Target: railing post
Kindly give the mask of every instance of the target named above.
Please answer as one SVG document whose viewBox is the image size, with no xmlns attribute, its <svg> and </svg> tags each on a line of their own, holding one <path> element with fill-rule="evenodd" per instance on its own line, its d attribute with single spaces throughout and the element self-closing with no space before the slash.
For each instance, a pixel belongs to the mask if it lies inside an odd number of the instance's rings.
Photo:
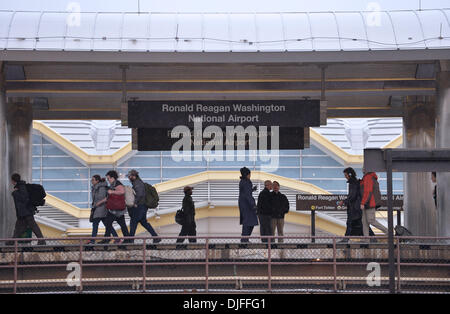
<svg viewBox="0 0 450 314">
<path fill-rule="evenodd" d="M 17 240 L 14 240 L 15 250 L 14 268 L 14 280 L 13 293 L 16 294 L 17 292 L 17 281 L 18 273 L 17 275 L 18 257 L 18 244 Z"/>
<path fill-rule="evenodd" d="M 209 237 L 207 237 L 206 240 L 206 246 L 205 255 L 206 253 L 205 260 L 205 289 L 207 293 L 209 290 Z"/>
<path fill-rule="evenodd" d="M 146 238 L 144 238 L 143 241 L 143 255 L 142 253 L 143 259 L 143 293 L 145 293 L 146 289 Z"/>
<path fill-rule="evenodd" d="M 83 271 L 82 264 L 83 266 L 82 251 L 83 245 L 82 240 L 83 242 L 82 238 L 79 238 L 79 260 L 80 270 L 79 287 L 79 291 L 81 294 L 83 290 L 82 279 L 83 275 Z"/>
<path fill-rule="evenodd" d="M 268 289 L 270 293 L 272 289 L 271 284 L 271 243 L 272 237 L 270 237 L 269 236 L 267 244 L 268 242 Z"/>
<path fill-rule="evenodd" d="M 401 265 L 401 257 L 400 244 L 400 240 L 398 236 L 397 239 L 397 292 L 400 293 L 401 291 L 401 275 L 400 271 Z"/>
<path fill-rule="evenodd" d="M 334 292 L 337 292 L 337 273 L 336 256 L 336 237 L 333 237 L 333 266 L 334 284 Z"/>
</svg>

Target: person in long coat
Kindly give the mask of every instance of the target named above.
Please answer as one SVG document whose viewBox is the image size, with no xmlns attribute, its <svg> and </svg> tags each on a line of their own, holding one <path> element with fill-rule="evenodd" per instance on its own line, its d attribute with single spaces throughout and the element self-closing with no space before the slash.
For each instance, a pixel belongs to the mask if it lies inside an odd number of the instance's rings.
<svg viewBox="0 0 450 314">
<path fill-rule="evenodd" d="M 240 223 L 242 226 L 242 236 L 251 236 L 254 226 L 258 225 L 258 220 L 256 212 L 256 203 L 253 197 L 252 192 L 255 190 L 250 179 L 251 172 L 248 168 L 244 167 L 240 169 L 241 174 L 239 186 L 239 199 Z M 242 238 L 240 242 L 247 242 L 250 240 L 247 238 Z"/>
<path fill-rule="evenodd" d="M 192 191 L 194 188 L 190 186 L 185 186 L 184 191 L 185 197 L 183 198 L 182 205 L 183 210 L 184 214 L 184 222 L 181 230 L 179 234 L 179 237 L 176 242 L 179 243 L 183 243 L 185 239 L 183 236 L 196 236 L 195 210 L 195 206 L 194 202 L 192 198 Z M 189 243 L 195 243 L 197 242 L 196 238 L 189 238 Z"/>
<path fill-rule="evenodd" d="M 349 185 L 347 198 L 343 201 L 340 202 L 340 206 L 345 205 L 347 208 L 347 226 L 345 236 L 355 236 L 362 235 L 362 212 L 360 208 L 361 200 L 360 185 L 359 181 L 356 176 L 356 173 L 353 168 L 349 167 L 343 171 Z M 340 242 L 347 242 L 349 239 L 345 239 Z"/>
</svg>

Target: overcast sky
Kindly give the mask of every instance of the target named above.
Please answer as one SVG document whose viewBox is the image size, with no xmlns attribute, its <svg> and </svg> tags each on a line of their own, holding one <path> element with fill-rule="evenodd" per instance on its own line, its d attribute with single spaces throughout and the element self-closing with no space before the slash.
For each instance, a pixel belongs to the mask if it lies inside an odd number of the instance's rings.
<svg viewBox="0 0 450 314">
<path fill-rule="evenodd" d="M 371 0 L 317 0 L 313 1 L 309 0 L 80 0 L 76 1 L 72 0 L 0 0 L 0 10 L 25 10 L 66 11 L 68 8 L 73 7 L 73 3 L 83 11 L 133 12 L 137 12 L 139 7 L 140 11 L 147 12 L 278 12 L 333 11 L 355 11 L 364 10 L 373 11 L 377 9 L 384 10 L 413 9 L 450 8 L 450 0 L 381 0 L 375 1 Z"/>
</svg>

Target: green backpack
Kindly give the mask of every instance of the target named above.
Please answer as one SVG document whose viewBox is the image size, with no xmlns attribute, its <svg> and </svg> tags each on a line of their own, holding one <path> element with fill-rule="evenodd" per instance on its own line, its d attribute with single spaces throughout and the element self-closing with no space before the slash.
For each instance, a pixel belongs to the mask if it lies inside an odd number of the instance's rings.
<svg viewBox="0 0 450 314">
<path fill-rule="evenodd" d="M 155 188 L 151 185 L 147 183 L 144 183 L 145 189 L 145 204 L 148 208 L 152 209 L 157 207 L 158 206 L 159 198 L 158 194 Z"/>
</svg>

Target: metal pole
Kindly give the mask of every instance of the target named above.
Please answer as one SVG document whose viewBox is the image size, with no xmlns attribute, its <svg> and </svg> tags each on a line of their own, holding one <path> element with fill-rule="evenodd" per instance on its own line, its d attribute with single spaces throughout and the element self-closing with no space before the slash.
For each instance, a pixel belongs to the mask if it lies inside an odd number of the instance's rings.
<svg viewBox="0 0 450 314">
<path fill-rule="evenodd" d="M 400 241 L 399 237 L 396 238 L 397 246 L 397 293 L 400 293 L 401 291 L 401 275 L 400 270 L 401 264 L 400 255 L 401 257 L 400 245 Z"/>
<path fill-rule="evenodd" d="M 17 273 L 18 255 L 18 244 L 17 240 L 14 240 L 15 250 L 14 270 L 14 282 L 13 293 L 16 294 L 17 292 L 17 279 L 18 275 Z"/>
<path fill-rule="evenodd" d="M 268 240 L 268 289 L 270 293 L 272 288 L 271 285 L 271 237 L 269 237 Z"/>
<path fill-rule="evenodd" d="M 209 239 L 207 236 L 206 241 L 206 255 L 205 260 L 206 258 L 205 273 L 205 288 L 207 293 L 209 290 Z"/>
<path fill-rule="evenodd" d="M 392 188 L 392 153 L 390 148 L 385 151 L 385 157 L 387 173 L 387 194 L 388 216 L 388 244 L 389 266 L 389 287 L 390 293 L 395 293 L 395 255 L 394 248 L 393 225 L 393 207 Z"/>
<path fill-rule="evenodd" d="M 146 239 L 143 239 L 143 293 L 145 293 L 146 289 Z"/>
<path fill-rule="evenodd" d="M 333 266 L 334 284 L 334 291 L 337 292 L 337 273 L 336 256 L 336 239 L 334 236 L 333 241 Z"/>
<path fill-rule="evenodd" d="M 311 238 L 312 236 L 311 242 L 314 243 L 315 243 L 315 237 L 314 239 L 315 235 L 315 210 L 311 210 Z"/>
<path fill-rule="evenodd" d="M 80 273 L 79 284 L 80 284 L 79 288 L 79 292 L 82 293 L 83 289 L 82 282 L 82 275 L 83 271 L 82 266 L 82 249 L 83 245 L 82 240 L 80 237 L 79 247 L 80 251 L 79 252 L 79 257 Z"/>
<path fill-rule="evenodd" d="M 397 212 L 397 225 L 401 226 L 399 225 L 401 225 L 401 212 L 399 209 Z"/>
</svg>

